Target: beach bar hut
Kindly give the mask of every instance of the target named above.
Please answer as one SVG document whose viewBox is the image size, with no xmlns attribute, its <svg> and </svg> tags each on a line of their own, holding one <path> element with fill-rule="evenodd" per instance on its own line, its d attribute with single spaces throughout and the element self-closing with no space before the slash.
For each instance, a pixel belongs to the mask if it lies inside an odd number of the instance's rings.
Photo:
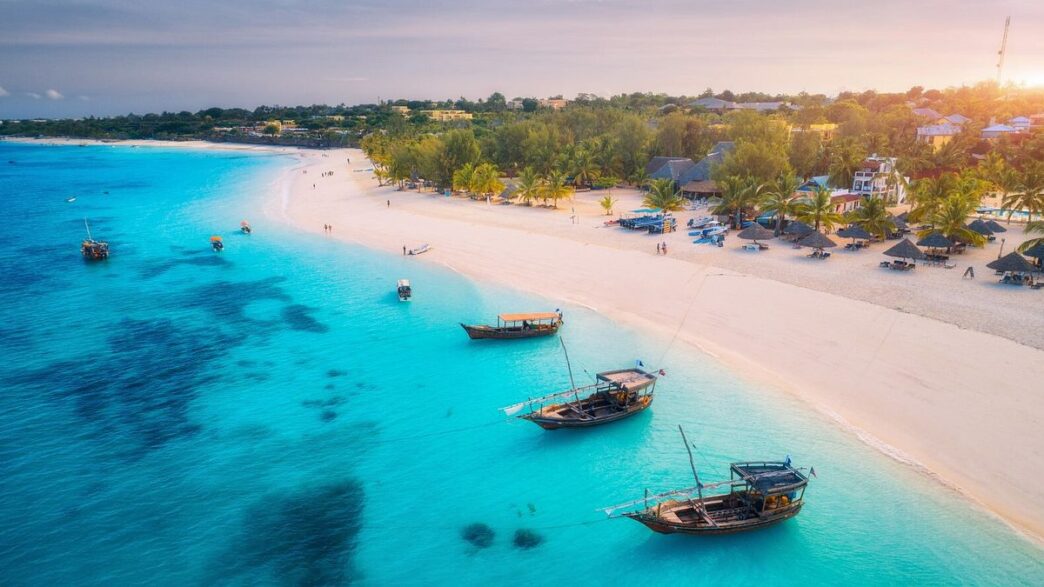
<svg viewBox="0 0 1044 587">
<path fill-rule="evenodd" d="M 1044 262 L 1044 240 L 1042 240 L 1035 245 L 1022 252 L 1023 255 L 1036 259 L 1036 263 L 1039 271 Z"/>
<path fill-rule="evenodd" d="M 977 219 L 968 224 L 967 228 L 970 230 L 989 238 L 993 236 L 994 231 L 990 230 L 990 229 L 985 221 L 981 219 Z"/>
<path fill-rule="evenodd" d="M 737 237 L 746 240 L 752 240 L 754 250 L 759 250 L 766 247 L 758 243 L 759 240 L 769 240 L 775 237 L 774 232 L 765 228 L 759 224 L 755 223 L 744 229 L 737 234 Z M 745 245 L 746 248 L 751 245 Z"/>
<path fill-rule="evenodd" d="M 796 220 L 789 220 L 787 223 L 783 231 L 783 235 L 800 238 L 814 232 L 813 228 L 807 224 Z"/>
<path fill-rule="evenodd" d="M 814 258 L 820 258 L 824 259 L 829 257 L 830 253 L 823 250 L 829 248 L 836 247 L 837 243 L 825 235 L 817 231 L 813 231 L 796 242 L 799 246 L 813 249 L 813 252 L 808 256 Z"/>
<path fill-rule="evenodd" d="M 936 249 L 947 249 L 953 246 L 953 242 L 941 232 L 937 231 L 933 231 L 917 242 L 916 245 Z"/>
</svg>

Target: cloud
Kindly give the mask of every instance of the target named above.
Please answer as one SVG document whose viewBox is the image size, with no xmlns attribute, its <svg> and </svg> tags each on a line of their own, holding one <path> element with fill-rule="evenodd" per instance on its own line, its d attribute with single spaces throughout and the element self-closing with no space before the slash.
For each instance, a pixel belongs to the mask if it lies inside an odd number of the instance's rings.
<svg viewBox="0 0 1044 587">
<path fill-rule="evenodd" d="M 61 93 L 54 89 L 49 89 L 44 93 L 48 99 L 55 100 L 61 100 L 65 98 Z"/>
<path fill-rule="evenodd" d="M 10 93 L 1 86 L 0 87 L 0 97 L 5 97 L 10 95 Z"/>
<path fill-rule="evenodd" d="M 39 99 L 43 97 L 39 94 L 34 92 L 25 92 L 25 95 L 33 99 Z"/>
</svg>

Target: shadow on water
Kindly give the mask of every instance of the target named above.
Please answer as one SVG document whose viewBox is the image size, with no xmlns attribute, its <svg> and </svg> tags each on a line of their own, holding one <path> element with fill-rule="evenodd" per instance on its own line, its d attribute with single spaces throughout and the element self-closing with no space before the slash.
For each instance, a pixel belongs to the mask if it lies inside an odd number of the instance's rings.
<svg viewBox="0 0 1044 587">
<path fill-rule="evenodd" d="M 215 254 L 211 251 L 207 250 L 205 256 L 196 256 L 189 253 L 183 253 L 184 257 L 168 260 L 145 267 L 140 270 L 141 277 L 145 279 L 149 279 L 157 277 L 167 272 L 180 266 L 199 267 L 212 267 L 229 268 L 234 264 L 227 260 L 221 255 Z"/>
<path fill-rule="evenodd" d="M 365 501 L 363 486 L 355 480 L 346 480 L 290 492 L 267 495 L 249 507 L 243 518 L 241 531 L 226 550 L 212 562 L 207 584 L 245 581 L 249 584 L 266 584 L 272 582 L 289 585 L 348 585 L 358 578 L 353 562 Z"/>
</svg>

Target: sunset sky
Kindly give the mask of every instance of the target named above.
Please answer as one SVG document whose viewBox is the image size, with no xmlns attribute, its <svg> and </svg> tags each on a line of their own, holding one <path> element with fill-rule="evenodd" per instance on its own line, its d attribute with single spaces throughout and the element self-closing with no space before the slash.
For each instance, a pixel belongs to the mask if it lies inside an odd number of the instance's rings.
<svg viewBox="0 0 1044 587">
<path fill-rule="evenodd" d="M 993 78 L 1005 15 L 1012 15 L 1005 79 L 1044 86 L 1044 3 L 1038 0 L 950 1 L 847 3 L 823 0 L 706 2 L 698 0 L 653 0 L 630 2 L 611 0 L 384 0 L 182 0 L 161 3 L 144 0 L 0 0 L 0 118 L 124 113 L 268 104 L 357 103 L 386 98 L 485 97 L 497 89 L 508 97 L 615 93 L 638 91 L 696 94 L 711 86 L 714 90 L 836 93 L 842 90 L 905 90 L 911 86 L 946 87 Z"/>
</svg>

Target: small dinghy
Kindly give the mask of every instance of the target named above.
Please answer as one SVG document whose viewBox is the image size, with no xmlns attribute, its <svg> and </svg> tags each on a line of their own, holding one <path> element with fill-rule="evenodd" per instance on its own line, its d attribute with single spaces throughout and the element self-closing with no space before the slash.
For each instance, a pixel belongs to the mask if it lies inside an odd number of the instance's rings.
<svg viewBox="0 0 1044 587">
<path fill-rule="evenodd" d="M 66 200 L 65 200 L 67 203 L 71 203 L 75 202 L 77 198 L 74 196 L 72 197 L 66 198 Z"/>
<path fill-rule="evenodd" d="M 243 220 L 240 224 L 240 229 L 243 234 L 248 234 L 248 235 L 252 233 L 252 228 L 247 220 Z"/>
<path fill-rule="evenodd" d="M 422 254 L 427 252 L 431 250 L 430 244 L 423 244 L 418 247 L 408 250 L 408 255 L 413 256 Z"/>
</svg>

